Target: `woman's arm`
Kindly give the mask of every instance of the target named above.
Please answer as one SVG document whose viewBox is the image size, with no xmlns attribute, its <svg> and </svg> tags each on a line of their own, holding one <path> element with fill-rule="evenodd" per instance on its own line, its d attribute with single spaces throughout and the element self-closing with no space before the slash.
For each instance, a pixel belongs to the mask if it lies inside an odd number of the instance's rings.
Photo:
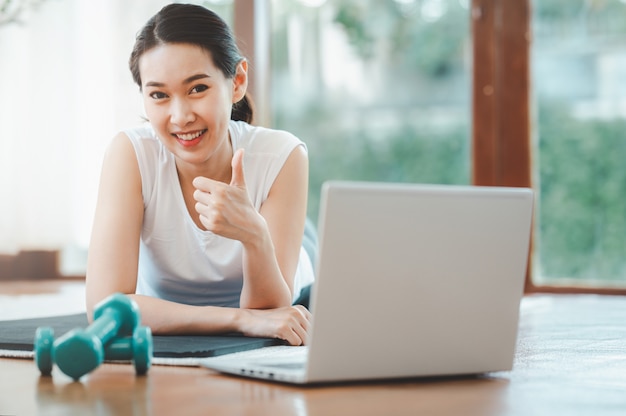
<svg viewBox="0 0 626 416">
<path fill-rule="evenodd" d="M 135 293 L 139 250 L 139 241 L 143 216 L 143 205 L 140 173 L 133 146 L 125 134 L 121 133 L 111 141 L 104 158 L 89 250 L 86 278 L 86 296 L 88 316 L 91 316 L 95 304 L 112 293 L 117 292 L 129 294 Z"/>
<path fill-rule="evenodd" d="M 266 337 L 282 339 L 293 345 L 303 345 L 308 343 L 311 315 L 309 311 L 300 305 L 264 310 L 232 308 L 212 306 L 194 306 L 176 303 L 156 298 L 139 295 L 131 295 L 140 308 L 142 316 L 142 324 L 150 326 L 154 334 L 216 334 L 228 332 L 239 332 L 246 336 L 257 337 Z"/>
<path fill-rule="evenodd" d="M 198 201 L 196 209 L 205 228 L 219 235 L 240 241 L 244 247 L 243 262 L 244 279 L 240 302 L 241 307 L 259 309 L 277 308 L 290 305 L 292 301 L 294 279 L 301 247 L 306 213 L 308 174 L 308 161 L 306 151 L 299 145 L 290 154 L 274 182 L 266 200 L 261 207 L 260 212 L 256 211 L 248 196 L 243 171 L 243 151 L 239 150 L 235 153 L 232 163 L 232 181 L 228 184 L 202 177 L 195 178 L 193 183 L 196 188 L 194 198 Z"/>
<path fill-rule="evenodd" d="M 294 280 L 302 244 L 306 216 L 308 187 L 308 158 L 303 146 L 298 146 L 291 153 L 276 179 L 265 202 L 259 211 L 265 221 L 270 241 L 260 240 L 261 245 L 250 245 L 245 247 L 244 262 L 244 283 L 240 303 L 252 307 L 260 307 L 290 304 L 293 298 Z"/>
</svg>

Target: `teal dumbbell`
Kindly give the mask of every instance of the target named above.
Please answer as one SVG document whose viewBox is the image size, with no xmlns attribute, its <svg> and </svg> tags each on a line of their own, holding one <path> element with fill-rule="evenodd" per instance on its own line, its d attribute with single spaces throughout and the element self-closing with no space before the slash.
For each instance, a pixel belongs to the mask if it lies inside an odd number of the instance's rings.
<svg viewBox="0 0 626 416">
<path fill-rule="evenodd" d="M 124 337 L 111 340 L 105 347 L 104 354 L 104 359 L 108 361 L 122 360 L 127 361 L 133 361 L 136 373 L 139 375 L 145 375 L 150 367 L 153 353 L 153 344 L 151 331 L 149 327 L 140 326 L 135 329 L 132 337 Z M 42 375 L 50 375 L 52 371 L 54 363 L 53 355 L 54 345 L 54 332 L 52 328 L 48 327 L 41 327 L 37 329 L 35 339 L 35 361 Z"/>
<path fill-rule="evenodd" d="M 94 309 L 94 321 L 85 329 L 78 328 L 70 331 L 54 342 L 52 350 L 52 359 L 64 373 L 76 380 L 95 369 L 104 361 L 106 345 L 115 337 L 131 336 L 140 323 L 140 315 L 138 306 L 133 300 L 122 294 L 117 293 L 108 297 L 97 305 Z"/>
<path fill-rule="evenodd" d="M 54 330 L 50 327 L 40 327 L 36 329 L 34 344 L 35 362 L 42 375 L 50 375 L 53 368 L 53 360 L 52 355 L 54 339 Z"/>
</svg>

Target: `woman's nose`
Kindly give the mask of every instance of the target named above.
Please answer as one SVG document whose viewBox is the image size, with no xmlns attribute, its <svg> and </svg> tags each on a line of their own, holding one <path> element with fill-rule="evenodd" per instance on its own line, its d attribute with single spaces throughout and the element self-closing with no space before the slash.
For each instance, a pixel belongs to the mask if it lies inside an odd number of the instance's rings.
<svg viewBox="0 0 626 416">
<path fill-rule="evenodd" d="M 192 106 L 186 100 L 182 99 L 175 99 L 172 104 L 170 114 L 170 119 L 171 123 L 181 127 L 187 125 L 195 120 L 195 115 L 193 111 Z"/>
</svg>

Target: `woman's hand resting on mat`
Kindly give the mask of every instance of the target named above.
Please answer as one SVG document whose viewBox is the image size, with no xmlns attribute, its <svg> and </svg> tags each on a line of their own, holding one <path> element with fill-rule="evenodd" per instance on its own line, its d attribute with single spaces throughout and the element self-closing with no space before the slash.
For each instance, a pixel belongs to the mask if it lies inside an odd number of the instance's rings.
<svg viewBox="0 0 626 416">
<path fill-rule="evenodd" d="M 243 312 L 240 325 L 241 331 L 245 336 L 278 338 L 286 341 L 290 344 L 296 346 L 308 344 L 310 328 L 311 314 L 306 308 L 300 305 L 265 310 L 257 309 L 242 309 Z"/>
</svg>

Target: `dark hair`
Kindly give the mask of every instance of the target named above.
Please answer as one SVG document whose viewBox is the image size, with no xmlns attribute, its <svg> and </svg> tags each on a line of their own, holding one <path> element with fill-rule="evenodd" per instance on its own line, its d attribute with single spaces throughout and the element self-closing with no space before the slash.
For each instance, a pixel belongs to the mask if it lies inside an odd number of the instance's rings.
<svg viewBox="0 0 626 416">
<path fill-rule="evenodd" d="M 139 60 L 145 52 L 161 44 L 176 43 L 183 43 L 197 45 L 209 52 L 214 64 L 221 70 L 225 77 L 231 79 L 235 76 L 237 66 L 244 58 L 237 47 L 235 38 L 230 28 L 217 14 L 201 6 L 188 4 L 170 4 L 162 9 L 150 19 L 138 34 L 130 57 L 129 64 L 133 79 L 141 88 L 141 77 L 139 69 Z M 233 105 L 231 120 L 239 120 L 251 123 L 253 119 L 253 105 L 247 94 L 243 99 Z"/>
</svg>

